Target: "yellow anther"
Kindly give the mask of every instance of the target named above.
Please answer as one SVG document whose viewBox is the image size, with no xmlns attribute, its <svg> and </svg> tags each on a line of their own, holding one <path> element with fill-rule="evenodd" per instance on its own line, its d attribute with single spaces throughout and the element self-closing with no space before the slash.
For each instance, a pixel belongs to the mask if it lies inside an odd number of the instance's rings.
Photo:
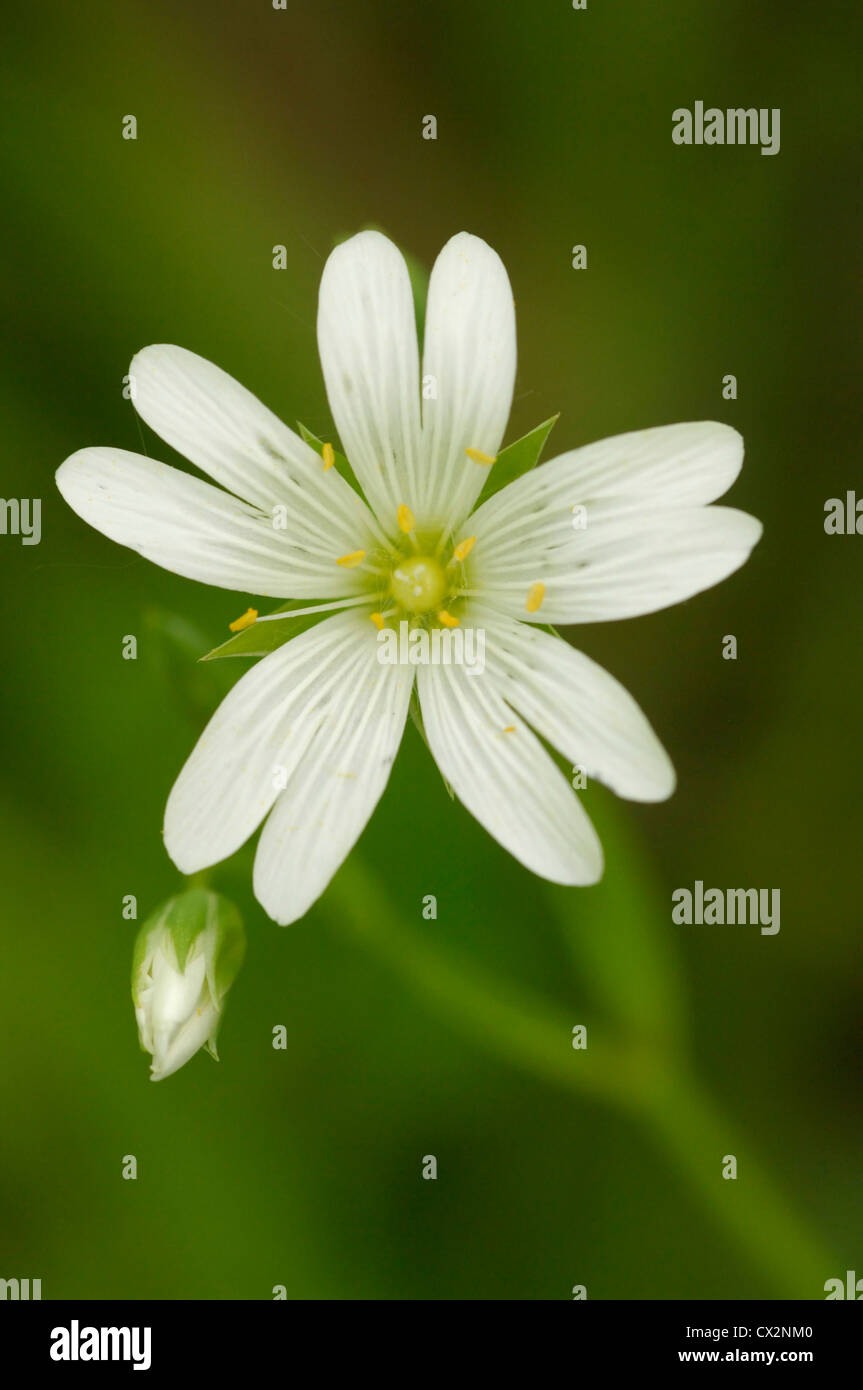
<svg viewBox="0 0 863 1390">
<path fill-rule="evenodd" d="M 336 562 L 340 567 L 347 568 L 353 568 L 361 564 L 366 554 L 365 550 L 360 549 L 342 556 L 338 558 Z"/>
<path fill-rule="evenodd" d="M 477 463 L 485 466 L 489 466 L 495 463 L 497 456 L 491 456 L 475 448 L 466 448 L 465 453 L 469 459 Z"/>
<path fill-rule="evenodd" d="M 246 612 L 236 620 L 229 624 L 229 629 L 233 632 L 239 632 L 251 626 L 257 621 L 258 615 L 258 611 L 252 608 L 248 608 Z"/>
<path fill-rule="evenodd" d="M 447 610 L 443 609 L 437 613 L 437 620 L 444 626 L 448 628 L 457 628 L 460 624 L 459 619 L 450 614 Z"/>
<path fill-rule="evenodd" d="M 476 540 L 476 536 L 472 536 L 463 540 L 456 545 L 453 552 L 453 559 L 459 562 L 464 561 L 475 545 Z"/>
<path fill-rule="evenodd" d="M 503 730 L 504 733 L 510 733 L 516 731 L 516 726 L 506 726 Z"/>
<path fill-rule="evenodd" d="M 408 534 L 414 529 L 415 523 L 414 515 L 409 507 L 405 504 L 400 504 L 397 513 L 398 526 L 403 533 Z"/>
<path fill-rule="evenodd" d="M 324 471 L 327 471 L 333 467 L 335 463 L 335 452 L 331 443 L 324 443 L 322 449 L 322 456 L 324 467 Z"/>
<path fill-rule="evenodd" d="M 379 631 L 383 629 L 385 625 L 383 615 L 379 612 L 375 612 L 370 615 L 370 619 Z"/>
<path fill-rule="evenodd" d="M 546 586 L 541 582 L 535 582 L 529 589 L 526 601 L 526 610 L 530 613 L 534 613 L 539 610 L 544 600 L 546 590 Z"/>
</svg>

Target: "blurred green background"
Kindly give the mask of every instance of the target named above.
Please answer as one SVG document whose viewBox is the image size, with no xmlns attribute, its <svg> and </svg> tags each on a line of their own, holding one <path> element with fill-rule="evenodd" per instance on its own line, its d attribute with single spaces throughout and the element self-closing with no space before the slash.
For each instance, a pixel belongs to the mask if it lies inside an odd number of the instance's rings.
<svg viewBox="0 0 863 1390">
<path fill-rule="evenodd" d="M 43 498 L 42 544 L 0 536 L 4 627 L 0 804 L 3 940 L 0 974 L 0 1277 L 41 1277 L 44 1297 L 269 1298 L 276 1283 L 298 1298 L 568 1298 L 579 1283 L 592 1299 L 822 1297 L 824 1280 L 861 1266 L 860 581 L 863 538 L 824 536 L 823 502 L 862 481 L 852 406 L 860 375 L 851 315 L 858 240 L 850 191 L 859 78 L 847 4 L 571 4 L 530 0 L 345 3 L 122 5 L 93 0 L 84 10 L 17 7 L 5 46 L 7 135 L 0 161 L 7 197 L 2 495 Z M 228 1005 L 217 1065 L 204 1055 L 156 1087 L 138 1048 L 127 982 L 134 925 L 121 919 L 122 895 L 136 893 L 142 918 L 180 883 L 159 839 L 165 797 L 203 722 L 172 699 L 156 610 L 184 617 L 214 646 L 247 600 L 164 573 L 83 525 L 54 490 L 54 468 L 82 445 L 112 444 L 177 462 L 121 395 L 130 357 L 148 342 L 177 342 L 219 363 L 287 420 L 333 436 L 314 343 L 317 284 L 333 240 L 374 222 L 425 264 L 461 228 L 484 236 L 504 257 L 517 298 L 520 362 L 510 439 L 560 409 L 549 454 L 629 429 L 703 417 L 728 421 L 745 434 L 748 462 L 728 501 L 763 518 L 766 536 L 746 568 L 721 586 L 665 613 L 568 634 L 634 692 L 677 763 L 680 789 L 668 805 L 636 808 L 598 789 L 587 798 L 606 843 L 606 881 L 595 890 L 550 890 L 507 857 L 448 795 L 412 727 L 390 785 L 351 862 L 304 923 L 283 931 L 268 921 L 249 893 L 250 850 L 215 879 L 243 910 L 251 949 Z M 672 145 L 671 110 L 694 103 L 781 108 L 781 153 Z M 670 892 L 694 882 L 781 889 L 782 931 L 672 926 Z M 245 663 L 186 668 L 201 709 L 211 708 Z M 571 1027 L 589 1024 L 588 1052 L 571 1050 Z M 126 633 L 139 636 L 138 662 L 120 659 Z M 720 659 L 725 633 L 738 636 L 739 660 Z M 425 893 L 438 895 L 438 921 L 420 917 Z M 570 268 L 573 244 L 587 245 L 588 270 Z M 739 400 L 721 399 L 724 374 L 738 376 Z M 738 1156 L 737 1182 L 719 1176 L 727 1152 Z M 137 116 L 138 141 L 121 139 L 123 115 Z M 138 1181 L 121 1180 L 125 1154 L 138 1157 Z M 420 1177 L 425 1154 L 438 1157 L 438 1181 Z M 438 116 L 437 142 L 420 138 L 427 113 Z M 288 1050 L 272 1050 L 274 1025 L 286 1025 Z M 287 270 L 272 269 L 273 245 L 287 246 Z"/>
</svg>

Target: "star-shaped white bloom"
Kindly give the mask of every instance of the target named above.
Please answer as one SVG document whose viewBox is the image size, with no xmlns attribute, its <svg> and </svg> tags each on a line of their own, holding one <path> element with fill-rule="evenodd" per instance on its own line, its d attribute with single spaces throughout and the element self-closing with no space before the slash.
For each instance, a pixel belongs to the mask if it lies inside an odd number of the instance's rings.
<svg viewBox="0 0 863 1390">
<path fill-rule="evenodd" d="M 171 571 L 229 590 L 323 603 L 324 618 L 262 659 L 237 683 L 212 718 L 170 793 L 164 827 L 166 849 L 187 875 L 230 856 L 263 823 L 253 875 L 256 895 L 270 916 L 284 925 L 304 915 L 352 848 L 384 790 L 402 735 L 415 682 L 428 746 L 456 795 L 496 840 L 530 870 L 557 883 L 590 884 L 602 875 L 602 847 L 576 795 L 541 740 L 623 796 L 642 801 L 665 799 L 675 786 L 672 764 L 634 700 L 609 674 L 543 627 L 647 614 L 707 589 L 743 564 L 760 535 L 760 523 L 735 509 L 708 506 L 732 484 L 742 466 L 742 440 L 731 427 L 707 421 L 634 432 L 565 453 L 521 476 L 473 510 L 502 440 L 511 405 L 516 361 L 514 304 L 506 271 L 494 250 L 468 233 L 454 236 L 436 259 L 429 285 L 421 365 L 408 269 L 396 247 L 377 232 L 364 232 L 339 246 L 327 260 L 320 291 L 317 338 L 330 405 L 344 449 L 369 505 L 332 465 L 240 385 L 201 357 L 175 346 L 149 346 L 131 363 L 135 407 L 157 434 L 221 486 L 217 487 L 146 457 L 111 448 L 84 449 L 58 469 L 58 487 L 71 507 L 90 524 Z M 485 630 L 485 670 L 474 674 L 464 665 L 382 664 L 377 632 L 404 621 L 412 627 Z"/>
</svg>

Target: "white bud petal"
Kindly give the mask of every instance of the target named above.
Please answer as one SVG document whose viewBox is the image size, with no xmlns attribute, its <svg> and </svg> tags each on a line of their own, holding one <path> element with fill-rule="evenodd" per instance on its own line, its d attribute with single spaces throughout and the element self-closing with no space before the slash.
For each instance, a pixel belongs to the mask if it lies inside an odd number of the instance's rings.
<svg viewBox="0 0 863 1390">
<path fill-rule="evenodd" d="M 136 946 L 132 990 L 141 1046 L 152 1055 L 151 1080 L 161 1080 L 179 1069 L 205 1044 L 215 1057 L 215 1039 L 224 998 L 243 958 L 244 936 L 236 910 L 217 895 L 191 890 L 166 904 L 143 926 Z"/>
</svg>

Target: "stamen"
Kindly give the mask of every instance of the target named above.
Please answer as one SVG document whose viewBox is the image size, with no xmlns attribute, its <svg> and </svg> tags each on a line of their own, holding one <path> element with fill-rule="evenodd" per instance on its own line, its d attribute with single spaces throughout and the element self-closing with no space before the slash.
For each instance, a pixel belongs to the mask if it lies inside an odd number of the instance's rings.
<svg viewBox="0 0 863 1390">
<path fill-rule="evenodd" d="M 476 536 L 472 536 L 463 540 L 456 545 L 453 552 L 453 560 L 459 562 L 464 561 L 475 545 L 476 540 Z"/>
<path fill-rule="evenodd" d="M 442 609 L 437 614 L 438 621 L 444 626 L 448 628 L 457 628 L 460 624 L 459 619 L 450 614 L 446 609 Z"/>
<path fill-rule="evenodd" d="M 465 449 L 465 453 L 472 461 L 485 466 L 490 466 L 495 463 L 497 456 L 491 456 L 477 449 L 469 447 Z"/>
<path fill-rule="evenodd" d="M 261 623 L 268 621 L 287 620 L 302 616 L 367 605 L 369 599 L 367 595 L 294 609 L 284 612 L 277 612 L 259 617 L 257 621 Z"/>
<path fill-rule="evenodd" d="M 383 615 L 379 612 L 374 612 L 370 615 L 370 619 L 379 631 L 385 627 Z"/>
<path fill-rule="evenodd" d="M 365 550 L 360 549 L 338 558 L 336 562 L 341 568 L 353 568 L 361 564 L 365 557 Z"/>
<path fill-rule="evenodd" d="M 323 444 L 322 452 L 322 456 L 324 467 L 324 471 L 328 471 L 335 465 L 335 452 L 332 444 L 327 442 Z"/>
<path fill-rule="evenodd" d="M 233 632 L 239 632 L 253 625 L 258 620 L 258 611 L 250 607 L 242 616 L 229 624 L 229 629 Z"/>
<path fill-rule="evenodd" d="M 546 587 L 543 582 L 536 582 L 529 589 L 526 601 L 526 610 L 530 613 L 534 613 L 539 610 L 545 597 Z"/>
<path fill-rule="evenodd" d="M 414 515 L 409 507 L 405 504 L 400 504 L 397 513 L 398 526 L 403 533 L 408 534 L 414 530 L 415 524 L 415 520 Z"/>
<path fill-rule="evenodd" d="M 510 733 L 516 731 L 516 726 L 506 726 L 503 730 L 504 733 Z"/>
</svg>

